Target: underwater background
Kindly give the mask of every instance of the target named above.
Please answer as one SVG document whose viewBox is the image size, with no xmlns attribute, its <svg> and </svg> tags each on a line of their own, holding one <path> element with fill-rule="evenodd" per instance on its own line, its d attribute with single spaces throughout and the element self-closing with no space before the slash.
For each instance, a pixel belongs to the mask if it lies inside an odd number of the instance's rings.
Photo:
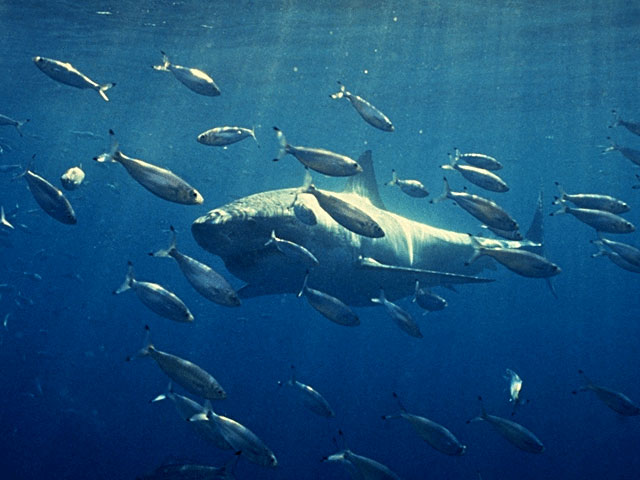
<svg viewBox="0 0 640 480">
<path fill-rule="evenodd" d="M 633 208 L 624 218 L 640 224 L 640 191 L 632 189 L 640 169 L 617 152 L 601 155 L 609 135 L 619 144 L 640 149 L 640 138 L 620 127 L 611 129 L 613 108 L 624 118 L 640 120 L 640 5 L 624 1 L 281 1 L 55 1 L 0 1 L 1 114 L 27 122 L 22 137 L 11 126 L 0 127 L 0 164 L 28 165 L 55 184 L 66 169 L 81 163 L 87 177 L 84 185 L 67 195 L 77 213 L 78 225 L 62 225 L 41 211 L 21 179 L 0 173 L 0 202 L 7 211 L 20 204 L 14 223 L 23 225 L 0 243 L 0 283 L 14 287 L 1 293 L 0 317 L 7 320 L 0 330 L 0 469 L 2 478 L 136 478 L 164 463 L 187 462 L 223 465 L 231 456 L 198 438 L 169 402 L 148 403 L 167 388 L 168 379 L 150 359 L 124 361 L 143 346 L 145 324 L 156 347 L 187 358 L 213 373 L 229 394 L 214 409 L 249 426 L 278 456 L 278 468 L 267 469 L 239 460 L 236 478 L 349 479 L 344 468 L 321 460 L 344 447 L 383 463 L 404 479 L 489 479 L 592 478 L 631 479 L 640 477 L 639 418 L 621 418 L 590 393 L 571 395 L 582 383 L 578 368 L 595 381 L 639 400 L 640 276 L 618 268 L 606 258 L 593 258 L 595 231 L 568 215 L 548 217 L 558 181 L 569 192 L 603 192 L 626 201 Z M 419 320 L 425 338 L 413 339 L 399 330 L 381 308 L 355 308 L 363 323 L 355 329 L 334 325 L 293 294 L 250 299 L 234 310 L 206 301 L 190 286 L 172 260 L 152 258 L 147 253 L 169 246 L 169 225 L 175 226 L 180 250 L 210 265 L 240 288 L 219 259 L 198 246 L 190 233 L 191 222 L 211 209 L 258 191 L 301 186 L 304 170 L 293 157 L 271 162 L 278 150 L 274 124 L 296 144 L 323 147 L 355 157 L 371 148 L 381 194 L 388 209 L 411 219 L 451 230 L 481 234 L 478 222 L 450 202 L 431 204 L 384 185 L 395 168 L 402 177 L 420 179 L 435 198 L 442 191 L 442 166 L 453 148 L 490 154 L 503 162 L 502 176 L 512 188 L 499 201 L 527 229 L 542 188 L 545 208 L 545 255 L 564 270 L 553 281 L 558 297 L 554 299 L 544 281 L 521 277 L 501 267 L 482 273 L 496 282 L 434 290 L 449 302 L 447 309 L 424 316 L 409 297 L 398 302 Z M 108 150 L 110 128 L 126 154 L 169 168 L 194 185 L 206 199 L 201 206 L 167 203 L 142 188 L 118 165 L 95 163 L 92 158 Z M 483 423 L 465 423 L 480 413 L 479 394 L 489 413 L 511 418 L 504 373 L 508 367 L 522 376 L 524 404 L 512 418 L 533 431 L 547 448 L 541 456 L 521 452 Z M 196 317 L 192 325 L 175 323 L 153 314 L 130 292 L 116 296 L 111 293 L 124 281 L 128 260 L 134 262 L 137 279 L 158 282 L 180 295 Z M 396 392 L 408 410 L 447 426 L 468 447 L 464 457 L 446 457 L 422 441 L 406 422 L 380 419 L 399 410 L 391 392 Z M 36 55 L 67 61 L 99 83 L 115 82 L 106 104 L 95 91 L 78 90 L 47 78 L 32 63 Z M 161 63 L 161 50 L 174 62 L 209 72 L 223 93 L 217 97 L 197 96 L 169 74 L 150 68 Z M 295 364 L 299 379 L 321 391 L 337 413 L 334 420 L 314 416 L 277 382 L 288 379 Z M 396 131 L 388 134 L 368 126 L 344 100 L 331 100 L 339 81 L 390 116 Z M 221 150 L 196 143 L 196 134 L 218 125 L 254 126 L 259 145 L 250 139 Z M 345 180 L 317 176 L 318 187 L 339 191 Z M 453 172 L 447 176 L 457 190 L 467 182 Z M 640 246 L 636 233 L 614 238 Z"/>
</svg>

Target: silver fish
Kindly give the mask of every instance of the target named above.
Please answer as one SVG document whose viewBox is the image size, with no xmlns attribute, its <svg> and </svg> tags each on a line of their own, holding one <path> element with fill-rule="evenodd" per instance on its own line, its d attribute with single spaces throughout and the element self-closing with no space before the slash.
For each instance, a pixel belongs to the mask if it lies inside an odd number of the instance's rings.
<svg viewBox="0 0 640 480">
<path fill-rule="evenodd" d="M 205 411 L 192 417 L 189 421 L 206 421 L 213 422 L 224 438 L 232 447 L 249 461 L 258 465 L 268 467 L 276 467 L 278 463 L 276 458 L 272 451 L 253 432 L 243 425 L 232 419 L 221 415 L 217 415 L 210 407 L 210 402 L 205 403 Z"/>
<path fill-rule="evenodd" d="M 381 238 L 385 235 L 380 225 L 361 209 L 356 206 L 341 199 L 334 195 L 318 190 L 312 183 L 301 190 L 305 193 L 315 196 L 321 208 L 339 224 L 348 230 L 362 236 L 372 238 Z"/>
<path fill-rule="evenodd" d="M 619 267 L 625 270 L 635 273 L 640 273 L 640 267 L 628 261 L 615 251 L 611 251 L 604 248 L 604 244 L 601 240 L 592 241 L 600 250 L 596 253 L 592 254 L 592 258 L 603 256 L 608 257 L 610 261 Z"/>
<path fill-rule="evenodd" d="M 370 458 L 358 455 L 347 449 L 327 457 L 325 461 L 342 463 L 346 467 L 354 480 L 400 480 L 400 477 L 384 465 Z"/>
<path fill-rule="evenodd" d="M 448 306 L 447 301 L 442 297 L 433 293 L 428 288 L 419 288 L 419 281 L 416 281 L 416 285 L 414 295 L 412 301 L 418 304 L 423 309 L 429 312 L 442 310 Z"/>
<path fill-rule="evenodd" d="M 28 170 L 27 170 L 20 176 L 24 177 L 35 200 L 48 215 L 62 223 L 72 225 L 78 223 L 73 208 L 68 200 L 62 192 L 42 177 Z"/>
<path fill-rule="evenodd" d="M 481 256 L 485 255 L 490 256 L 510 270 L 518 274 L 526 277 L 541 278 L 551 277 L 561 273 L 561 268 L 548 260 L 542 256 L 526 250 L 504 247 L 484 247 L 471 235 L 469 235 L 474 249 L 474 253 L 464 265 L 469 265 Z"/>
<path fill-rule="evenodd" d="M 67 190 L 74 190 L 81 185 L 85 178 L 85 174 L 81 167 L 82 166 L 70 167 L 60 178 L 63 187 Z"/>
<path fill-rule="evenodd" d="M 487 414 L 481 403 L 482 410 L 481 415 L 469 421 L 468 423 L 482 420 L 486 421 L 502 436 L 516 447 L 526 452 L 537 454 L 544 452 L 545 448 L 541 441 L 530 431 L 521 425 L 505 418 Z M 480 403 L 483 398 L 479 397 Z"/>
<path fill-rule="evenodd" d="M 400 405 L 401 412 L 398 414 L 382 416 L 385 420 L 389 419 L 402 418 L 408 421 L 420 437 L 432 447 L 436 450 L 447 455 L 454 456 L 460 456 L 464 454 L 466 450 L 466 446 L 461 443 L 448 429 L 443 426 L 424 417 L 408 413 L 400 401 L 395 391 L 393 395 L 397 400 Z"/>
<path fill-rule="evenodd" d="M 299 382 L 296 378 L 295 372 L 295 368 L 292 364 L 291 369 L 291 377 L 285 384 L 292 387 L 297 392 L 305 407 L 318 415 L 325 417 L 335 417 L 335 413 L 325 398 L 311 386 Z M 282 385 L 283 381 L 278 383 Z"/>
<path fill-rule="evenodd" d="M 356 326 L 360 324 L 359 318 L 348 306 L 338 299 L 327 294 L 311 288 L 307 286 L 309 274 L 307 273 L 304 280 L 303 286 L 297 297 L 305 296 L 311 306 L 328 319 L 335 323 L 345 326 Z"/>
<path fill-rule="evenodd" d="M 640 249 L 628 244 L 607 239 L 603 237 L 599 233 L 599 239 L 591 242 L 597 245 L 601 244 L 605 245 L 627 262 L 639 268 L 640 268 Z"/>
<path fill-rule="evenodd" d="M 640 165 L 640 151 L 629 147 L 625 147 L 617 144 L 612 141 L 610 146 L 605 148 L 602 152 L 603 154 L 608 153 L 615 151 L 619 152 L 626 158 L 636 165 Z"/>
<path fill-rule="evenodd" d="M 392 132 L 394 131 L 394 126 L 388 117 L 370 103 L 361 97 L 346 90 L 345 86 L 338 82 L 340 86 L 340 91 L 330 96 L 333 99 L 347 98 L 358 113 L 367 123 L 383 131 Z"/>
<path fill-rule="evenodd" d="M 448 198 L 452 200 L 461 207 L 481 222 L 489 227 L 509 232 L 519 230 L 518 224 L 507 212 L 494 202 L 483 197 L 465 192 L 452 192 L 446 178 L 444 178 L 444 192 L 440 197 L 430 200 L 432 204 Z"/>
<path fill-rule="evenodd" d="M 459 164 L 460 157 L 456 156 L 456 157 L 449 155 L 450 159 L 450 165 L 442 165 L 440 168 L 450 170 L 456 170 L 462 174 L 468 181 L 484 189 L 495 192 L 507 192 L 509 189 L 508 185 L 497 175 L 488 170 L 469 165 L 465 165 Z"/>
<path fill-rule="evenodd" d="M 20 136 L 24 136 L 20 128 L 24 125 L 31 120 L 28 119 L 22 121 L 19 121 L 5 115 L 0 114 L 0 126 L 14 126 L 20 135 Z"/>
<path fill-rule="evenodd" d="M 166 392 L 154 398 L 151 402 L 154 403 L 168 398 L 174 405 L 178 413 L 183 420 L 187 421 L 192 417 L 202 412 L 204 409 L 203 405 L 187 397 L 175 393 L 172 388 L 172 384 L 170 382 Z M 229 450 L 233 448 L 224 438 L 212 422 L 189 422 L 197 434 L 220 449 Z"/>
<path fill-rule="evenodd" d="M 202 144 L 212 146 L 226 146 L 240 141 L 246 138 L 251 137 L 257 142 L 254 129 L 232 126 L 222 126 L 213 128 L 199 134 L 197 138 L 197 141 Z"/>
<path fill-rule="evenodd" d="M 203 198 L 197 190 L 172 172 L 168 170 L 143 161 L 126 156 L 120 150 L 113 131 L 109 130 L 112 142 L 111 151 L 94 158 L 98 162 L 116 162 L 121 164 L 135 180 L 152 193 L 159 197 L 172 202 L 189 205 L 198 205 L 203 203 Z"/>
<path fill-rule="evenodd" d="M 280 147 L 278 155 L 273 161 L 277 161 L 281 159 L 287 154 L 291 154 L 296 158 L 305 166 L 320 173 L 330 176 L 351 176 L 362 172 L 362 167 L 354 160 L 349 157 L 323 149 L 289 145 L 282 131 L 276 127 L 273 127 L 276 132 Z"/>
<path fill-rule="evenodd" d="M 423 338 L 423 336 L 418 325 L 409 313 L 394 303 L 386 299 L 384 292 L 381 288 L 378 298 L 372 298 L 370 302 L 382 305 L 394 321 L 399 327 L 401 329 L 411 336 L 418 338 Z"/>
<path fill-rule="evenodd" d="M 417 180 L 407 180 L 399 179 L 397 175 L 395 170 L 392 170 L 392 180 L 385 184 L 392 186 L 397 186 L 406 194 L 413 197 L 418 198 L 423 198 L 429 195 L 429 192 L 421 182 Z"/>
<path fill-rule="evenodd" d="M 149 334 L 149 326 L 144 326 L 147 332 L 147 336 L 144 347 L 138 352 L 137 356 L 140 357 L 150 356 L 157 363 L 160 368 L 170 379 L 183 387 L 192 394 L 200 396 L 207 399 L 216 400 L 225 399 L 227 395 L 225 391 L 215 378 L 199 366 L 187 360 L 171 354 L 157 350 L 148 340 Z M 131 361 L 131 356 L 126 359 Z"/>
<path fill-rule="evenodd" d="M 561 200 L 562 207 L 557 211 L 550 214 L 552 216 L 560 214 L 568 213 L 572 215 L 582 222 L 592 227 L 600 232 L 620 234 L 635 232 L 635 227 L 632 223 L 617 215 L 606 211 L 594 209 L 580 208 L 573 208 L 566 205 L 564 200 Z"/>
<path fill-rule="evenodd" d="M 181 253 L 177 249 L 175 229 L 171 225 L 172 239 L 169 248 L 165 250 L 159 250 L 151 255 L 158 257 L 171 257 L 175 259 L 184 275 L 198 293 L 212 302 L 231 307 L 235 307 L 240 306 L 240 300 L 236 292 L 224 278 L 209 266 Z"/>
<path fill-rule="evenodd" d="M 113 294 L 119 294 L 132 288 L 142 303 L 155 313 L 161 316 L 177 322 L 193 322 L 194 318 L 192 314 L 180 298 L 162 286 L 156 283 L 137 281 L 134 277 L 133 266 L 131 262 L 128 263 L 128 271 L 124 282 Z"/>
<path fill-rule="evenodd" d="M 493 157 L 484 154 L 476 153 L 460 153 L 459 149 L 455 148 L 455 156 L 458 160 L 462 160 L 468 164 L 472 166 L 492 171 L 499 170 L 503 168 L 502 164 L 497 160 Z"/>
<path fill-rule="evenodd" d="M 553 204 L 560 204 L 565 201 L 573 203 L 576 207 L 590 209 L 601 210 L 616 214 L 628 212 L 630 209 L 629 205 L 625 202 L 608 195 L 594 194 L 567 194 L 559 183 L 555 182 L 561 197 L 557 197 Z"/>
<path fill-rule="evenodd" d="M 32 58 L 38 68 L 49 77 L 61 83 L 80 89 L 89 89 L 96 90 L 106 102 L 110 101 L 105 92 L 117 84 L 113 83 L 99 84 L 80 72 L 69 63 L 43 57 L 37 56 Z"/>
<path fill-rule="evenodd" d="M 282 253 L 288 258 L 309 268 L 318 265 L 318 260 L 309 250 L 302 246 L 293 242 L 276 237 L 275 230 L 272 230 L 270 239 L 264 244 L 265 246 L 274 245 L 276 249 Z"/>
<path fill-rule="evenodd" d="M 163 58 L 163 64 L 153 66 L 154 70 L 161 71 L 169 71 L 182 83 L 191 90 L 199 94 L 207 96 L 217 96 L 222 93 L 212 78 L 207 73 L 195 68 L 190 68 L 170 63 L 166 54 L 162 52 Z"/>
<path fill-rule="evenodd" d="M 615 116 L 615 120 L 611 127 L 622 126 L 632 133 L 636 135 L 640 135 L 640 123 L 633 122 L 622 120 L 619 116 L 617 110 L 612 110 L 613 115 Z"/>
<path fill-rule="evenodd" d="M 611 409 L 623 416 L 635 416 L 640 415 L 640 407 L 628 397 L 622 393 L 592 383 L 582 370 L 577 371 L 582 377 L 586 383 L 576 391 L 571 392 L 575 394 L 582 391 L 593 391 L 600 400 Z"/>
<path fill-rule="evenodd" d="M 522 381 L 518 374 L 510 369 L 506 369 L 506 373 L 504 377 L 508 382 L 509 394 L 509 401 L 514 403 L 514 405 L 518 404 L 521 400 L 520 398 L 520 394 L 522 387 Z"/>
</svg>

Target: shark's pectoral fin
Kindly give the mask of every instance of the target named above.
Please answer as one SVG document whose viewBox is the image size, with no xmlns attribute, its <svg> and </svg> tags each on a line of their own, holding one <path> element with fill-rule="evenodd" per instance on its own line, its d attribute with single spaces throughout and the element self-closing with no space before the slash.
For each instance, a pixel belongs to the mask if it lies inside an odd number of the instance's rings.
<svg viewBox="0 0 640 480">
<path fill-rule="evenodd" d="M 468 283 L 484 283 L 493 282 L 494 279 L 444 272 L 407 267 L 389 265 L 381 263 L 370 257 L 364 257 L 360 256 L 357 261 L 357 267 L 363 269 L 392 274 L 413 282 L 418 281 L 433 285 L 448 285 Z"/>
</svg>

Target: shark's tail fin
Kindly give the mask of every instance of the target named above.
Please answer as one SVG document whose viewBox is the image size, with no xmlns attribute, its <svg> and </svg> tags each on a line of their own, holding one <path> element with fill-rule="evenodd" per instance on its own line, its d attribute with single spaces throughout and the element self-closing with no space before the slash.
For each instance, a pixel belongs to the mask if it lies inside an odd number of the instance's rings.
<svg viewBox="0 0 640 480">
<path fill-rule="evenodd" d="M 535 246 L 522 247 L 534 253 L 543 256 L 544 254 L 544 239 L 543 220 L 544 216 L 543 211 L 543 192 L 541 188 L 539 193 L 535 211 L 530 225 L 524 237 L 535 244 Z M 559 298 L 551 281 L 548 277 L 545 279 L 550 291 L 554 298 Z M 562 188 L 556 183 L 557 187 Z M 561 194 L 565 193 L 561 190 Z"/>
</svg>

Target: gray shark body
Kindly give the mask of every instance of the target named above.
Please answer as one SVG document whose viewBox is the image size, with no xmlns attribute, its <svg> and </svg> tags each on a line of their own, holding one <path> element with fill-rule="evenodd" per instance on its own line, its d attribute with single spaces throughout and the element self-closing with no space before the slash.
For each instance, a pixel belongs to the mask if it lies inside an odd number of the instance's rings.
<svg viewBox="0 0 640 480">
<path fill-rule="evenodd" d="M 370 151 L 366 151 L 357 162 L 363 166 L 363 173 L 350 178 L 343 193 L 328 192 L 362 209 L 378 223 L 386 234 L 381 238 L 369 238 L 358 235 L 337 224 L 317 203 L 312 203 L 318 224 L 310 226 L 297 219 L 292 208 L 299 187 L 262 192 L 245 197 L 213 210 L 193 222 L 192 232 L 198 244 L 210 252 L 220 256 L 231 273 L 248 284 L 239 291 L 240 296 L 246 298 L 270 294 L 297 293 L 301 288 L 307 267 L 288 258 L 276 249 L 265 246 L 273 230 L 279 237 L 303 246 L 317 257 L 319 263 L 310 273 L 308 284 L 353 306 L 371 305 L 371 299 L 383 288 L 387 297 L 392 300 L 414 294 L 416 280 L 425 286 L 452 285 L 466 283 L 481 283 L 493 281 L 476 275 L 492 263 L 488 260 L 465 267 L 465 262 L 473 255 L 473 247 L 468 234 L 450 231 L 407 219 L 386 210 L 378 194 Z M 519 248 L 531 243 L 476 237 L 483 246 L 506 246 Z"/>
</svg>

